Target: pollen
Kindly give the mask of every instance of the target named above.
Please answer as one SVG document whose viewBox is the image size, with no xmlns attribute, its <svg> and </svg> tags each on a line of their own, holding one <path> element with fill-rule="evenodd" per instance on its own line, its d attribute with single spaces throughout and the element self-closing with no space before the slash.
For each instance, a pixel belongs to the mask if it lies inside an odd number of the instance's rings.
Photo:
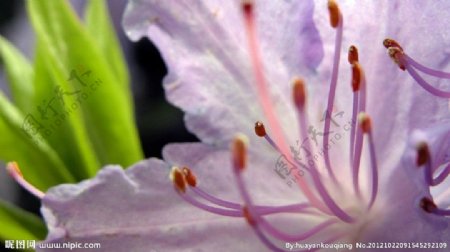
<svg viewBox="0 0 450 252">
<path fill-rule="evenodd" d="M 352 65 L 352 88 L 353 92 L 359 91 L 361 85 L 361 81 L 363 73 L 363 71 L 362 66 L 358 63 L 360 62 L 354 62 Z"/>
<path fill-rule="evenodd" d="M 182 172 L 178 167 L 173 167 L 170 173 L 169 177 L 172 182 L 173 182 L 175 189 L 179 191 L 180 192 L 185 193 L 186 189 L 186 182 L 185 177 Z"/>
<path fill-rule="evenodd" d="M 329 0 L 328 3 L 328 7 L 330 19 L 330 25 L 334 28 L 335 28 L 339 25 L 340 21 L 340 16 L 341 16 L 338 4 L 333 0 Z"/>
<path fill-rule="evenodd" d="M 197 185 L 197 181 L 196 177 L 192 171 L 187 167 L 183 167 L 182 170 L 183 173 L 186 181 L 189 186 L 194 187 Z"/>
<path fill-rule="evenodd" d="M 392 39 L 388 38 L 387 38 L 383 41 L 383 45 L 384 45 L 386 49 L 393 48 L 397 48 L 402 51 L 403 51 L 403 49 L 398 42 Z"/>
<path fill-rule="evenodd" d="M 401 60 L 401 58 L 403 54 L 403 50 L 397 47 L 389 47 L 388 49 L 388 53 L 392 60 L 398 65 L 400 69 L 404 71 L 406 68 L 404 64 Z"/>
<path fill-rule="evenodd" d="M 371 132 L 372 126 L 372 124 L 371 119 L 369 115 L 363 112 L 362 111 L 359 115 L 359 123 L 361 128 L 363 132 L 363 133 L 367 133 Z"/>
<path fill-rule="evenodd" d="M 350 64 L 354 64 L 354 63 L 359 61 L 359 57 L 357 48 L 355 47 L 357 46 L 352 45 L 349 47 L 348 54 L 348 60 Z"/>
<path fill-rule="evenodd" d="M 304 107 L 306 102 L 306 93 L 304 81 L 301 79 L 297 78 L 294 80 L 293 87 L 293 97 L 294 103 L 297 107 L 298 109 L 303 110 Z"/>
<path fill-rule="evenodd" d="M 233 164 L 236 170 L 242 171 L 246 167 L 247 157 L 247 146 L 246 146 L 248 141 L 245 135 L 239 134 L 235 137 L 235 138 L 232 143 L 231 150 L 232 150 Z"/>
</svg>

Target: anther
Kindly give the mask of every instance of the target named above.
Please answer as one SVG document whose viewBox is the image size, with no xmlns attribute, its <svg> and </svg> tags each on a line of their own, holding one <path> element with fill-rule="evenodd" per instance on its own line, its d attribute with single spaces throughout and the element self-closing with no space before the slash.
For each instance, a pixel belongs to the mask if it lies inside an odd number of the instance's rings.
<svg viewBox="0 0 450 252">
<path fill-rule="evenodd" d="M 306 102 L 306 94 L 305 85 L 303 80 L 298 78 L 294 80 L 293 89 L 293 97 L 294 103 L 297 107 L 299 110 L 303 110 Z"/>
<path fill-rule="evenodd" d="M 239 171 L 241 171 L 246 167 L 247 155 L 247 148 L 246 146 L 248 141 L 245 135 L 239 134 L 234 139 L 232 145 L 232 150 L 233 164 L 235 168 Z"/>
<path fill-rule="evenodd" d="M 183 167 L 182 170 L 183 173 L 186 181 L 189 186 L 194 187 L 198 184 L 197 183 L 196 177 L 192 171 L 187 167 Z"/>
<path fill-rule="evenodd" d="M 397 47 L 389 47 L 388 49 L 388 53 L 392 60 L 398 65 L 401 70 L 406 70 L 406 68 L 404 64 L 401 60 L 401 57 L 404 55 L 403 50 Z"/>
<path fill-rule="evenodd" d="M 353 45 L 352 44 L 349 48 L 348 53 L 348 60 L 350 64 L 354 64 L 354 63 L 359 61 L 358 51 L 356 47 Z"/>
<path fill-rule="evenodd" d="M 341 17 L 340 11 L 338 6 L 336 2 L 333 0 L 329 0 L 328 3 L 328 7 L 330 18 L 330 23 L 333 28 L 335 28 L 339 25 Z"/>
<path fill-rule="evenodd" d="M 354 62 L 352 65 L 352 88 L 353 92 L 359 91 L 361 85 L 361 81 L 363 73 L 363 71 L 362 66 L 358 63 L 360 62 Z"/>
<path fill-rule="evenodd" d="M 182 172 L 178 167 L 173 167 L 170 173 L 169 177 L 172 182 L 173 182 L 175 189 L 179 191 L 184 193 L 186 190 L 186 182 L 185 177 Z"/>
<path fill-rule="evenodd" d="M 402 51 L 403 51 L 403 49 L 399 44 L 398 42 L 392 39 L 387 38 L 383 41 L 383 45 L 384 45 L 386 49 L 393 48 L 397 48 Z"/>
<path fill-rule="evenodd" d="M 435 203 L 430 199 L 426 197 L 423 197 L 420 202 L 420 206 L 424 211 L 428 213 L 432 213 L 433 211 L 437 209 L 437 207 Z"/>
<path fill-rule="evenodd" d="M 427 163 L 430 158 L 430 152 L 428 146 L 425 142 L 422 142 L 418 144 L 416 148 L 417 148 L 417 158 L 416 162 L 419 167 Z"/>
<path fill-rule="evenodd" d="M 255 226 L 256 224 L 255 220 L 254 220 L 249 211 L 247 206 L 244 206 L 242 210 L 243 211 L 243 215 L 247 221 L 251 226 Z"/>
<path fill-rule="evenodd" d="M 255 124 L 255 132 L 257 136 L 261 137 L 265 137 L 266 135 L 266 131 L 263 123 L 259 121 L 258 120 Z"/>
<path fill-rule="evenodd" d="M 372 124 L 370 116 L 363 112 L 361 112 L 358 117 L 360 126 L 362 130 L 363 133 L 367 133 L 371 132 L 372 126 Z"/>
</svg>

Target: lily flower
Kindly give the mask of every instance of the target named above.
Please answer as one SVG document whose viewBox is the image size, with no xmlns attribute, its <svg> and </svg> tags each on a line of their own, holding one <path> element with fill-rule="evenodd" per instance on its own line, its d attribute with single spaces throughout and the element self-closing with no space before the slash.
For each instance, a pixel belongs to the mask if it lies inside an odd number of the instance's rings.
<svg viewBox="0 0 450 252">
<path fill-rule="evenodd" d="M 130 0 L 123 24 L 131 39 L 150 38 L 160 50 L 169 70 L 164 84 L 168 100 L 186 112 L 186 126 L 201 139 L 202 143 L 170 144 L 163 151 L 164 161 L 153 159 L 143 161 L 125 170 L 115 166 L 107 166 L 94 178 L 75 185 L 61 185 L 50 189 L 42 198 L 42 211 L 50 233 L 45 242 L 100 242 L 104 251 L 254 251 L 315 250 L 361 246 L 374 249 L 385 246 L 446 249 L 450 240 L 450 212 L 449 163 L 450 133 L 447 73 L 443 72 L 448 64 L 444 43 L 449 43 L 446 23 L 437 19 L 447 20 L 449 3 L 443 1 L 424 4 L 413 1 L 315 1 L 180 1 Z M 417 71 L 432 77 L 426 82 Z M 340 56 L 348 47 L 348 57 Z M 399 71 L 391 59 L 404 71 Z"/>
</svg>

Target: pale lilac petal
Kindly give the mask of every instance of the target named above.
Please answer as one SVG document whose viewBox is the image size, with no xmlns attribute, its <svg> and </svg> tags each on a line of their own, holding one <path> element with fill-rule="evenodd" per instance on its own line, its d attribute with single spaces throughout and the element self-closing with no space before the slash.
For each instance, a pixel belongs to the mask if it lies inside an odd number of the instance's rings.
<svg viewBox="0 0 450 252">
<path fill-rule="evenodd" d="M 237 131 L 252 136 L 253 122 L 266 119 L 262 113 L 255 93 L 253 75 L 247 50 L 247 41 L 240 8 L 240 1 L 131 1 L 123 22 L 128 34 L 133 40 L 146 35 L 158 46 L 169 69 L 169 74 L 165 81 L 165 87 L 169 101 L 186 111 L 186 123 L 188 128 L 207 143 L 226 143 Z M 286 111 L 292 111 L 290 89 L 292 80 L 296 75 L 306 76 L 311 75 L 323 56 L 323 52 L 320 39 L 312 21 L 313 0 L 305 1 L 273 1 L 258 5 L 256 9 L 259 35 L 265 68 L 277 111 L 285 128 L 289 129 L 286 133 L 290 136 L 296 131 L 290 127 L 295 120 L 295 115 Z"/>
<path fill-rule="evenodd" d="M 50 189 L 44 198 L 42 211 L 50 232 L 45 242 L 100 242 L 102 247 L 99 251 L 230 251 L 248 251 L 249 248 L 261 251 L 265 249 L 257 241 L 256 237 L 243 219 L 222 218 L 199 210 L 183 201 L 176 193 L 168 177 L 169 168 L 167 164 L 157 159 L 150 159 L 136 164 L 125 171 L 117 166 L 109 166 L 100 171 L 96 177 L 76 185 L 61 185 Z"/>
</svg>

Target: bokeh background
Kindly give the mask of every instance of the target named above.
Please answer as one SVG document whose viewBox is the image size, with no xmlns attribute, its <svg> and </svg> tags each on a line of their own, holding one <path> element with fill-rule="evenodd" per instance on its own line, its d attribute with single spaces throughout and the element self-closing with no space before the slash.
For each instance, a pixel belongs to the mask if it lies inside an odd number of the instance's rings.
<svg viewBox="0 0 450 252">
<path fill-rule="evenodd" d="M 121 26 L 121 21 L 127 0 L 108 0 L 110 12 L 118 36 L 128 64 L 135 105 L 135 111 L 141 143 L 146 157 L 161 157 L 161 151 L 164 145 L 173 142 L 188 142 L 197 141 L 197 138 L 187 131 L 183 122 L 183 113 L 178 109 L 167 103 L 162 86 L 162 81 L 167 72 L 166 67 L 158 51 L 148 39 L 143 39 L 135 43 L 128 40 Z M 24 0 L 0 0 L 0 35 L 6 38 L 27 55 L 29 59 L 33 58 L 34 35 L 27 17 Z M 24 209 L 32 212 L 39 213 L 40 204 L 38 200 L 16 185 L 12 179 L 6 174 L 4 161 L 0 161 L 0 198 L 13 202 Z M 0 59 L 0 88 L 2 92 L 9 93 L 3 65 Z M 78 11 L 82 13 L 85 0 L 71 0 L 71 2 Z M 4 251 L 4 245 L 0 243 L 0 251 Z"/>
</svg>

